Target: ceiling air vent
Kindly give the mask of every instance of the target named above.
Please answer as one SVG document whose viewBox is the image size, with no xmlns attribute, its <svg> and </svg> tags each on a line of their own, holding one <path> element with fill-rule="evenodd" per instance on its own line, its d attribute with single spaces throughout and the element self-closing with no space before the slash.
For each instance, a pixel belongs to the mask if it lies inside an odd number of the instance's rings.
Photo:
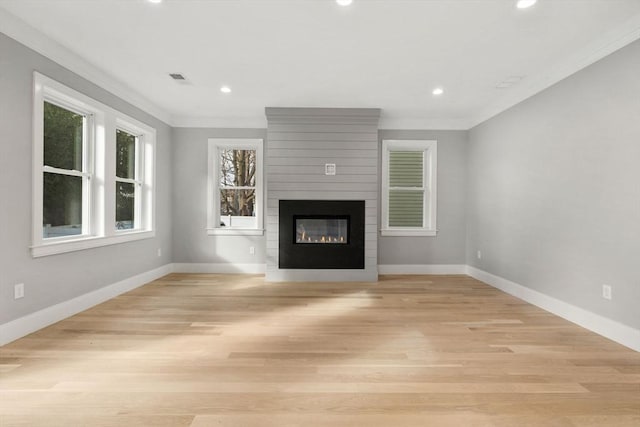
<svg viewBox="0 0 640 427">
<path fill-rule="evenodd" d="M 518 83 L 525 78 L 525 76 L 513 75 L 515 76 L 510 76 L 495 85 L 496 89 L 504 89 L 509 88 Z"/>
<path fill-rule="evenodd" d="M 168 74 L 176 83 L 184 85 L 191 85 L 192 83 L 181 73 L 168 73 Z"/>
</svg>

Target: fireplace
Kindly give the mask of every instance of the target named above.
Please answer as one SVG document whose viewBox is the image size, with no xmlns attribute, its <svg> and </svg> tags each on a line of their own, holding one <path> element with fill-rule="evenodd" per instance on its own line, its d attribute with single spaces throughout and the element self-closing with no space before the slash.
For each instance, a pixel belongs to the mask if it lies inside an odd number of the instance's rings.
<svg viewBox="0 0 640 427">
<path fill-rule="evenodd" d="M 296 235 L 294 244 L 349 244 L 349 230 L 350 216 L 320 215 L 294 215 L 293 218 L 295 231 Z"/>
<path fill-rule="evenodd" d="M 279 268 L 286 269 L 364 269 L 364 201 L 316 200 L 279 200 Z"/>
</svg>

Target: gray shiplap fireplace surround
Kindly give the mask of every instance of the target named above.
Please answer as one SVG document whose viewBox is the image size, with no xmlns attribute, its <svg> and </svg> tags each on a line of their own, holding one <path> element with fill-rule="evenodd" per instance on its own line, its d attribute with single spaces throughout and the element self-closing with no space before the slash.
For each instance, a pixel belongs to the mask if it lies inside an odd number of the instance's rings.
<svg viewBox="0 0 640 427">
<path fill-rule="evenodd" d="M 265 110 L 268 122 L 266 160 L 266 185 L 267 201 L 266 214 L 267 256 L 266 281 L 376 281 L 377 277 L 378 134 L 379 109 L 329 108 L 269 108 Z M 364 201 L 365 208 L 364 257 L 364 269 L 279 269 L 279 200 L 339 200 Z M 335 164 L 335 175 L 325 175 L 326 164 Z"/>
</svg>

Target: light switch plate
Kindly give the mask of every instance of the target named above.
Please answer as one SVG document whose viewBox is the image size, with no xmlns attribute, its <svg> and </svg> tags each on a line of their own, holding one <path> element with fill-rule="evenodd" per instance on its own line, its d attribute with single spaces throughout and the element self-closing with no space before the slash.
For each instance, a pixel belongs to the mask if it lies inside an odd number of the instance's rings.
<svg viewBox="0 0 640 427">
<path fill-rule="evenodd" d="M 329 163 L 325 164 L 325 175 L 336 175 L 336 164 L 332 164 Z"/>
</svg>

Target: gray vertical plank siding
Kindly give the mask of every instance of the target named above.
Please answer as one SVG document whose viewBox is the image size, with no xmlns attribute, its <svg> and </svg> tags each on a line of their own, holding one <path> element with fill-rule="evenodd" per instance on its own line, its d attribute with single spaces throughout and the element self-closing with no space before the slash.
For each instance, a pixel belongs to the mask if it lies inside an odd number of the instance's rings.
<svg viewBox="0 0 640 427">
<path fill-rule="evenodd" d="M 293 280 L 297 281 L 316 280 L 360 280 L 377 281 L 378 175 L 378 127 L 380 109 L 266 108 L 268 122 L 266 158 L 266 280 L 271 281 Z M 284 270 L 278 268 L 278 253 L 279 223 L 278 202 L 285 199 L 328 200 L 365 200 L 365 270 Z M 336 163 L 336 176 L 325 175 L 325 163 Z"/>
</svg>

